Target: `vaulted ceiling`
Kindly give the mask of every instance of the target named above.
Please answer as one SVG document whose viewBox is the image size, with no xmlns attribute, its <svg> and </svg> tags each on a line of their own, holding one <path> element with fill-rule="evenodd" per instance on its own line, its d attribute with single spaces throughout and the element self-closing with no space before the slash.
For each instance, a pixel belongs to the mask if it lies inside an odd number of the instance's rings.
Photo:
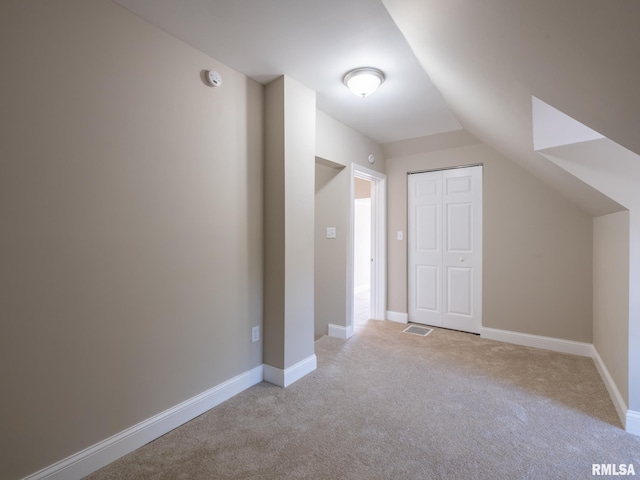
<svg viewBox="0 0 640 480">
<path fill-rule="evenodd" d="M 302 2 L 297 0 L 114 0 L 143 18 L 226 64 L 263 83 L 285 73 L 317 91 L 317 108 L 381 143 L 464 129 L 552 186 L 594 216 L 618 210 L 620 206 L 534 151 L 532 135 L 532 96 L 537 97 L 635 153 L 640 153 L 640 27 L 640 2 L 633 0 L 330 0 Z M 388 78 L 377 93 L 363 100 L 352 95 L 341 82 L 348 69 L 367 65 L 383 69 Z"/>
<path fill-rule="evenodd" d="M 546 181 L 594 216 L 620 209 L 617 204 L 534 152 L 532 133 L 532 96 L 537 97 L 635 153 L 640 153 L 640 56 L 638 52 L 640 45 L 640 3 L 632 0 L 605 2 L 598 0 L 382 0 L 427 72 L 464 128 L 479 139 Z"/>
</svg>

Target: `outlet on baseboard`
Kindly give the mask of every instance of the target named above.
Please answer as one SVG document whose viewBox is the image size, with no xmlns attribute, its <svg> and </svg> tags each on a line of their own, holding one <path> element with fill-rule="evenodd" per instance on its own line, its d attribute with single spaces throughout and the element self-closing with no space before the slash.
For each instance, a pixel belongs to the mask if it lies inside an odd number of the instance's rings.
<svg viewBox="0 0 640 480">
<path fill-rule="evenodd" d="M 253 327 L 252 328 L 252 342 L 256 342 L 260 340 L 260 328 L 259 326 L 255 326 Z"/>
</svg>

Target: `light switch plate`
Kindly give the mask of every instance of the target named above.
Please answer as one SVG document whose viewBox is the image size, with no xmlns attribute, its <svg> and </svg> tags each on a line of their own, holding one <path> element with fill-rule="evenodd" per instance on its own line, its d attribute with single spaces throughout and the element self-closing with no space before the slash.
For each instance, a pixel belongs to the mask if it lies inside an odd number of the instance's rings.
<svg viewBox="0 0 640 480">
<path fill-rule="evenodd" d="M 327 227 L 326 232 L 326 238 L 329 239 L 336 239 L 336 228 L 334 227 Z"/>
<path fill-rule="evenodd" d="M 403 240 L 404 236 L 403 231 L 397 231 L 397 240 Z"/>
</svg>

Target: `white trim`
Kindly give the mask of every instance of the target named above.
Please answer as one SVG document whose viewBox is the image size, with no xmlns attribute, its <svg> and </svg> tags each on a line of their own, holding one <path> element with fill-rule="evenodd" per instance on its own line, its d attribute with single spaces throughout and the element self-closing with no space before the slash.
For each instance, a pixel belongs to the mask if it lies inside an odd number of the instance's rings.
<svg viewBox="0 0 640 480">
<path fill-rule="evenodd" d="M 347 289 L 346 294 L 346 319 L 345 324 L 348 326 L 354 325 L 354 280 L 355 260 L 354 256 L 355 234 L 355 192 L 354 169 L 353 164 L 350 169 L 349 191 L 349 204 L 348 208 L 349 216 L 349 226 L 347 252 L 346 273 L 346 285 Z"/>
<path fill-rule="evenodd" d="M 540 348 L 558 352 L 592 357 L 592 345 L 586 343 L 554 338 L 504 330 L 482 327 L 480 334 L 482 338 L 531 347 Z"/>
<path fill-rule="evenodd" d="M 640 436 L 640 412 L 628 410 L 626 404 L 598 352 L 592 344 L 522 333 L 484 327 L 481 330 L 481 337 L 487 339 L 531 347 L 545 349 L 558 352 L 591 357 L 603 381 L 625 430 L 630 433 Z M 387 319 L 392 320 L 388 315 L 396 312 L 387 312 Z"/>
<path fill-rule="evenodd" d="M 284 370 L 279 368 L 264 364 L 264 380 L 275 385 L 285 388 L 292 384 L 317 368 L 317 356 L 314 354 Z"/>
<path fill-rule="evenodd" d="M 284 387 L 284 370 L 264 363 L 264 381 L 271 383 L 278 386 Z"/>
<path fill-rule="evenodd" d="M 347 270 L 346 275 L 347 279 L 346 326 L 353 326 L 354 308 L 353 302 L 354 290 L 353 280 L 354 274 L 354 211 L 355 195 L 354 178 L 366 179 L 372 183 L 371 199 L 372 217 L 372 231 L 371 254 L 373 261 L 371 267 L 371 319 L 383 319 L 386 309 L 386 212 L 386 175 L 353 162 L 350 167 L 349 226 L 349 241 L 347 253 Z"/>
<path fill-rule="evenodd" d="M 631 433 L 636 435 L 640 435 L 640 412 L 631 410 L 628 410 L 626 416 L 626 423 L 625 428 L 628 433 Z"/>
<path fill-rule="evenodd" d="M 614 381 L 595 347 L 592 344 L 592 358 L 610 396 L 623 426 L 626 428 L 628 408 Z"/>
<path fill-rule="evenodd" d="M 387 285 L 387 273 L 386 269 L 387 265 L 386 253 L 387 249 L 386 244 L 387 240 L 386 219 L 387 209 L 386 186 L 386 175 L 381 178 L 372 179 L 372 229 L 373 233 L 371 245 L 373 263 L 372 261 L 371 284 L 371 302 L 372 308 L 371 319 L 384 319 L 386 311 Z"/>
<path fill-rule="evenodd" d="M 354 335 L 354 329 L 353 325 L 346 327 L 338 325 L 332 324 L 328 324 L 328 336 L 343 339 L 347 339 Z"/>
<path fill-rule="evenodd" d="M 386 314 L 386 318 L 387 320 L 399 323 L 408 323 L 408 313 L 395 312 L 391 311 L 387 311 Z"/>
<path fill-rule="evenodd" d="M 317 368 L 317 355 L 313 355 L 285 370 L 265 365 L 256 367 L 123 431 L 115 435 L 24 478 L 23 480 L 79 480 L 144 445 L 211 409 L 263 380 L 284 387 L 288 386 Z M 546 347 L 537 347 L 567 353 L 575 353 L 548 347 L 557 346 L 557 342 L 573 344 L 580 346 L 585 345 L 591 349 L 591 354 L 576 353 L 579 355 L 592 356 L 624 426 L 627 432 L 640 436 L 640 412 L 626 409 L 626 405 L 609 374 L 597 351 L 593 345 L 488 328 L 483 328 L 481 337 L 505 342 L 497 337 L 526 341 L 530 338 L 550 340 Z M 387 320 L 406 324 L 407 314 L 387 311 Z M 536 347 L 537 345 L 508 341 L 516 344 Z M 338 328 L 347 328 L 333 325 Z"/>
<path fill-rule="evenodd" d="M 263 380 L 263 366 L 260 365 L 212 388 L 119 433 L 60 461 L 25 478 L 24 480 L 78 480 L 86 476 L 185 423 Z"/>
</svg>

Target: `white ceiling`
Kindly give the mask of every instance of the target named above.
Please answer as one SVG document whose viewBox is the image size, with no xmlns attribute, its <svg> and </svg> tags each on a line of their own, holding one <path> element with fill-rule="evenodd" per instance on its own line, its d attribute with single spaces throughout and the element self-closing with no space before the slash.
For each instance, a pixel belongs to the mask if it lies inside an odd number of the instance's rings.
<svg viewBox="0 0 640 480">
<path fill-rule="evenodd" d="M 532 95 L 632 151 L 640 154 L 640 27 L 640 1 L 627 0 L 323 0 L 113 0 L 167 32 L 264 84 L 284 73 L 317 91 L 317 108 L 381 143 L 464 130 L 553 187 L 582 209 L 595 216 L 619 210 L 621 206 L 533 150 Z M 382 68 L 388 78 L 377 93 L 363 100 L 348 92 L 341 79 L 348 70 L 362 66 Z"/>
<path fill-rule="evenodd" d="M 457 130 L 462 128 L 427 75 L 380 0 L 328 0 L 316 1 L 282 0 L 114 0 L 119 4 L 167 32 L 250 77 L 265 84 L 284 73 L 317 92 L 317 108 L 380 143 Z M 370 65 L 384 71 L 387 79 L 375 94 L 363 100 L 355 96 L 342 84 L 342 78 L 350 69 Z"/>
</svg>

